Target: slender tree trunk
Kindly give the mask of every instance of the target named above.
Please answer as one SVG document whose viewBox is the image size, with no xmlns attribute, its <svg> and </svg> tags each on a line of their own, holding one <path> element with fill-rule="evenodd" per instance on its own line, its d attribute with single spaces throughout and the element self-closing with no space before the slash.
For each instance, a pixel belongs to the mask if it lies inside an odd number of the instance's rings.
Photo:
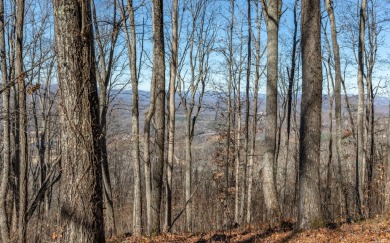
<svg viewBox="0 0 390 243">
<path fill-rule="evenodd" d="M 8 242 L 10 237 L 8 217 L 6 201 L 7 196 L 9 189 L 10 176 L 11 164 L 10 129 L 10 89 L 8 88 L 4 90 L 2 95 L 3 97 L 3 141 L 3 165 L 0 184 L 0 233 L 2 242 Z M 5 37 L 5 33 L 4 2 L 3 0 L 0 0 L 0 66 L 2 77 L 2 87 L 7 86 L 9 82 L 8 75 L 6 53 Z"/>
<path fill-rule="evenodd" d="M 18 80 L 19 94 L 18 92 L 19 106 L 19 118 L 20 150 L 19 169 L 20 167 L 19 176 L 19 199 L 18 224 L 18 228 L 17 232 L 18 236 L 18 242 L 26 242 L 26 238 L 27 222 L 26 218 L 27 202 L 27 191 L 28 161 L 27 125 L 26 95 L 25 74 L 23 71 L 23 39 L 24 17 L 24 0 L 18 0 L 16 3 L 16 32 L 15 55 L 15 76 Z"/>
<path fill-rule="evenodd" d="M 241 132 L 242 128 L 241 117 L 241 98 L 240 94 L 241 90 L 240 78 L 239 77 L 238 85 L 238 89 L 236 101 L 235 110 L 237 109 L 237 126 L 235 139 L 236 141 L 235 167 L 235 208 L 234 221 L 238 223 L 239 222 L 241 223 L 243 215 L 242 214 L 244 209 L 245 189 L 245 181 L 246 175 L 245 171 L 246 169 L 244 166 L 244 174 L 242 182 L 240 180 L 241 174 L 240 176 L 241 148 Z M 242 183 L 241 208 L 240 205 L 240 181 Z M 242 212 L 241 210 L 242 207 Z"/>
<path fill-rule="evenodd" d="M 332 206 L 332 189 L 331 191 L 332 185 L 332 172 L 333 150 L 333 102 L 335 94 L 334 91 L 334 85 L 333 78 L 331 74 L 330 63 L 330 57 L 328 57 L 328 65 L 329 71 L 326 75 L 328 81 L 327 84 L 328 91 L 329 107 L 329 119 L 330 123 L 329 128 L 329 137 L 328 150 L 327 173 L 326 181 L 325 202 L 325 211 L 326 209 L 325 219 L 329 222 L 333 222 L 333 213 L 334 209 Z M 331 95 L 330 83 L 332 83 L 332 89 L 333 93 Z M 327 71 L 326 65 L 325 68 Z"/>
<path fill-rule="evenodd" d="M 126 38 L 126 44 L 128 53 L 132 95 L 132 117 L 131 140 L 132 141 L 131 154 L 134 169 L 133 170 L 134 179 L 133 210 L 132 226 L 134 235 L 139 237 L 142 233 L 142 207 L 141 203 L 142 199 L 141 184 L 141 169 L 140 146 L 139 106 L 139 94 L 138 89 L 139 69 L 137 69 L 136 27 L 135 22 L 133 0 L 127 0 L 127 10 L 123 7 L 120 8 L 122 20 L 126 18 L 126 14 L 128 11 L 129 28 L 127 25 L 123 25 Z M 144 147 L 145 151 L 144 155 L 145 163 L 145 182 L 146 204 L 146 211 L 147 219 L 145 232 L 149 234 L 150 216 L 150 153 L 149 155 L 150 147 L 150 125 L 151 119 L 154 113 L 154 82 L 152 79 L 150 99 L 151 101 L 149 111 L 145 113 L 144 132 Z M 116 3 L 120 6 L 120 2 Z"/>
<path fill-rule="evenodd" d="M 301 5 L 301 37 L 302 59 L 302 91 L 300 139 L 299 189 L 298 216 L 298 229 L 318 228 L 323 225 L 319 187 L 318 181 L 319 177 L 320 155 L 321 129 L 322 84 L 321 38 L 321 23 L 320 0 L 302 0 Z"/>
<path fill-rule="evenodd" d="M 61 108 L 62 136 L 61 141 L 62 163 L 62 176 L 60 190 L 60 200 L 61 242 L 105 242 L 103 210 L 102 175 L 100 143 L 101 131 L 99 119 L 99 112 L 94 51 L 90 1 L 77 2 L 71 1 L 53 0 L 54 12 L 55 32 L 58 72 L 61 97 Z"/>
<path fill-rule="evenodd" d="M 328 17 L 330 21 L 331 29 L 331 35 L 335 67 L 335 87 L 334 91 L 335 101 L 336 132 L 336 155 L 338 163 L 339 176 L 340 184 L 342 188 L 343 193 L 345 197 L 346 220 L 350 220 L 352 218 L 353 200 L 353 194 L 352 187 L 349 187 L 348 172 L 344 173 L 342 168 L 341 153 L 340 149 L 342 148 L 341 138 L 342 134 L 342 124 L 341 101 L 341 78 L 342 80 L 339 48 L 337 37 L 336 25 L 336 21 L 334 13 L 333 4 L 333 0 L 325 0 L 325 5 L 328 13 Z"/>
<path fill-rule="evenodd" d="M 191 114 L 187 113 L 186 118 L 186 125 L 185 146 L 185 196 L 186 218 L 186 230 L 190 232 L 192 231 L 192 206 L 191 202 L 192 186 L 192 145 L 191 124 Z"/>
<path fill-rule="evenodd" d="M 261 28 L 262 14 L 259 15 L 261 16 L 257 16 L 257 39 L 255 47 L 256 51 L 255 79 L 254 84 L 254 93 L 252 105 L 253 109 L 252 130 L 252 135 L 250 143 L 250 149 L 249 156 L 247 178 L 248 176 L 247 191 L 247 223 L 250 223 L 252 219 L 252 214 L 251 210 L 252 204 L 253 177 L 256 146 L 257 122 L 258 103 L 259 81 L 261 76 L 260 69 L 261 54 L 260 51 L 260 40 Z M 259 4 L 256 2 L 256 12 L 258 13 Z"/>
<path fill-rule="evenodd" d="M 269 0 L 267 7 L 263 0 L 263 8 L 266 13 L 267 37 L 267 83 L 266 116 L 265 147 L 265 152 L 263 170 L 263 192 L 268 216 L 268 220 L 277 221 L 280 219 L 280 206 L 277 197 L 276 186 L 273 177 L 274 172 L 273 170 L 273 166 L 275 162 L 276 140 L 277 121 L 278 77 L 278 35 L 280 0 Z"/>
<path fill-rule="evenodd" d="M 128 0 L 128 6 L 130 35 L 128 37 L 129 39 L 128 48 L 130 63 L 131 84 L 132 88 L 132 127 L 131 131 L 132 143 L 132 157 L 134 168 L 134 188 L 133 205 L 134 203 L 133 212 L 133 234 L 136 236 L 140 236 L 142 233 L 142 208 L 141 201 L 142 197 L 141 192 L 141 175 L 140 152 L 139 125 L 139 100 L 138 85 L 137 62 L 136 34 L 136 31 L 133 2 L 132 0 Z"/>
<path fill-rule="evenodd" d="M 233 34 L 234 22 L 234 18 L 235 0 L 230 0 L 231 13 L 231 17 L 229 27 L 229 40 L 228 73 L 228 77 L 227 90 L 228 94 L 227 101 L 227 114 L 226 127 L 227 131 L 226 142 L 226 153 L 225 170 L 224 174 L 226 186 L 225 191 L 225 195 L 223 211 L 224 219 L 224 223 L 226 226 L 228 221 L 227 214 L 226 210 L 228 206 L 228 199 L 229 177 L 230 151 L 231 115 L 231 91 L 233 75 Z"/>
<path fill-rule="evenodd" d="M 245 165 L 248 165 L 249 172 L 250 173 L 252 173 L 252 166 L 250 166 L 249 167 L 248 160 L 250 160 L 249 149 L 249 127 L 250 105 L 250 96 L 249 91 L 250 87 L 251 67 L 251 56 L 252 52 L 251 47 L 252 36 L 251 13 L 251 1 L 249 0 L 247 2 L 247 13 L 248 27 L 248 31 L 247 52 L 248 50 L 247 57 L 247 65 L 246 82 L 246 86 L 245 90 L 246 94 L 245 101 L 245 143 L 244 145 L 245 153 L 244 161 Z M 251 212 L 250 207 L 251 199 L 249 199 L 249 193 L 248 195 L 247 208 L 246 223 L 250 224 L 251 216 Z M 251 174 L 249 174 L 249 177 L 251 177 Z M 252 161 L 252 165 L 253 165 L 253 159 Z M 257 104 L 254 105 L 257 106 Z"/>
<path fill-rule="evenodd" d="M 170 229 L 172 225 L 172 179 L 173 171 L 174 149 L 175 125 L 175 94 L 176 80 L 178 64 L 178 0 L 172 0 L 172 48 L 170 64 L 170 71 L 169 94 L 169 108 L 168 141 L 168 146 L 167 171 L 166 201 L 166 224 L 165 228 Z"/>
<path fill-rule="evenodd" d="M 295 0 L 293 13 L 294 17 L 294 28 L 293 41 L 291 57 L 291 68 L 288 72 L 289 80 L 288 84 L 287 99 L 287 127 L 286 150 L 286 159 L 284 169 L 284 186 L 283 205 L 287 205 L 287 194 L 286 196 L 287 188 L 287 183 L 288 175 L 287 177 L 288 166 L 288 162 L 290 159 L 290 147 L 291 125 L 292 102 L 293 89 L 295 77 L 297 44 L 298 45 L 299 41 L 297 40 L 298 20 L 297 12 L 298 0 Z M 282 213 L 286 214 L 286 210 Z"/>
<path fill-rule="evenodd" d="M 358 51 L 358 77 L 357 81 L 358 85 L 358 110 L 357 133 L 357 143 L 356 166 L 356 191 L 360 190 L 361 185 L 360 185 L 359 181 L 364 182 L 364 173 L 360 173 L 359 168 L 365 168 L 365 163 L 364 140 L 364 82 L 363 78 L 364 74 L 364 62 L 365 40 L 365 29 L 366 7 L 366 0 L 362 0 L 360 10 L 359 40 Z M 359 213 L 359 208 L 361 208 L 361 198 L 356 195 L 356 206 Z"/>
<path fill-rule="evenodd" d="M 155 111 L 155 86 L 154 71 L 153 76 L 151 83 L 150 100 L 150 104 L 149 108 L 147 112 L 145 112 L 144 125 L 143 132 L 144 132 L 143 136 L 144 158 L 145 188 L 146 210 L 146 231 L 149 236 L 151 233 L 151 170 L 150 147 L 150 128 L 151 120 Z"/>
<path fill-rule="evenodd" d="M 374 107 L 375 97 L 373 85 L 373 76 L 374 68 L 377 56 L 378 41 L 377 38 L 379 31 L 377 27 L 376 18 L 374 11 L 376 7 L 372 6 L 369 10 L 368 25 L 369 27 L 367 32 L 368 36 L 369 49 L 365 52 L 367 57 L 366 65 L 367 69 L 366 82 L 367 80 L 367 97 L 366 120 L 368 125 L 366 130 L 368 134 L 367 135 L 366 151 L 367 155 L 367 166 L 368 202 L 369 216 L 372 217 L 379 213 L 378 200 L 378 189 L 376 189 L 377 178 L 375 178 L 377 174 L 378 162 L 375 158 L 375 111 Z"/>
<path fill-rule="evenodd" d="M 111 78 L 112 68 L 114 60 L 114 52 L 116 45 L 117 38 L 119 33 L 116 21 L 116 4 L 113 8 L 112 18 L 113 26 L 110 41 L 111 45 L 108 51 L 108 61 L 106 61 L 106 52 L 101 38 L 99 26 L 96 14 L 96 10 L 94 1 L 91 1 L 92 6 L 93 22 L 96 34 L 100 38 L 96 38 L 98 53 L 101 69 L 97 76 L 99 87 L 99 102 L 100 112 L 99 114 L 100 124 L 102 131 L 102 136 L 100 140 L 100 145 L 102 164 L 103 179 L 104 199 L 107 208 L 106 212 L 107 218 L 108 238 L 116 234 L 116 229 L 114 208 L 112 196 L 112 188 L 109 170 L 107 147 L 106 136 L 107 138 L 107 120 L 106 118 L 108 107 L 109 94 L 107 94 L 108 85 Z"/>
</svg>

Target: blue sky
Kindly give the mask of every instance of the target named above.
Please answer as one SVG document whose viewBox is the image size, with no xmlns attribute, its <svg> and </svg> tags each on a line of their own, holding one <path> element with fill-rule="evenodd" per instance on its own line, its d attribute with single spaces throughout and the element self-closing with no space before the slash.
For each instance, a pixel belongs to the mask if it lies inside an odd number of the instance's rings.
<svg viewBox="0 0 390 243">
<path fill-rule="evenodd" d="M 351 48 L 350 34 L 347 33 L 347 21 L 352 22 L 357 19 L 357 5 L 356 1 L 348 1 L 335 0 L 335 9 L 339 34 L 339 41 L 342 57 L 342 64 L 345 68 L 346 58 L 348 62 L 346 81 L 350 94 L 357 94 L 356 81 L 356 77 L 357 71 Z M 280 23 L 280 31 L 279 36 L 280 42 L 279 53 L 282 71 L 290 64 L 293 22 L 293 16 L 292 12 L 294 0 L 284 1 L 282 9 L 284 11 Z M 390 22 L 381 23 L 382 29 L 379 36 L 382 42 L 378 48 L 378 60 L 374 77 L 374 86 L 380 83 L 384 85 L 390 78 L 389 64 L 384 62 L 390 59 L 390 51 L 388 43 L 390 43 Z M 218 39 L 224 41 L 227 33 L 226 29 L 230 15 L 229 5 L 231 1 L 217 1 L 211 6 L 220 11 L 217 20 L 219 26 Z M 247 3 L 246 1 L 236 1 L 236 7 L 235 12 L 236 20 L 235 31 L 239 31 L 241 27 L 239 23 L 243 23 L 242 31 L 247 32 L 246 21 L 245 23 Z M 220 74 L 213 74 L 213 79 L 222 83 L 226 81 L 226 75 L 221 75 L 221 66 L 224 62 L 224 58 L 218 53 L 213 56 L 213 65 L 211 68 Z M 386 17 L 388 5 L 381 0 L 375 0 L 373 1 L 378 11 L 378 19 L 382 19 Z M 145 70 L 140 87 L 140 89 L 149 91 L 150 86 L 150 70 Z M 263 21 L 262 25 L 261 42 L 262 49 L 266 44 L 266 36 L 265 25 Z M 254 32 L 255 30 L 255 5 L 252 3 L 252 26 Z M 260 92 L 265 93 L 265 77 L 263 76 Z M 168 27 L 165 34 L 170 36 L 169 29 L 169 16 L 166 16 L 166 23 Z M 326 12 L 323 8 L 323 24 L 328 23 Z M 149 50 L 153 49 L 150 42 L 144 46 Z M 169 4 L 164 6 L 168 13 L 170 9 Z M 384 95 L 388 89 L 382 89 L 381 91 Z M 182 32 L 182 36 L 184 35 L 186 26 L 184 26 Z M 167 82 L 169 72 L 167 64 Z M 262 63 L 264 64 L 266 60 L 264 56 Z M 183 46 L 185 42 L 179 44 Z"/>
</svg>

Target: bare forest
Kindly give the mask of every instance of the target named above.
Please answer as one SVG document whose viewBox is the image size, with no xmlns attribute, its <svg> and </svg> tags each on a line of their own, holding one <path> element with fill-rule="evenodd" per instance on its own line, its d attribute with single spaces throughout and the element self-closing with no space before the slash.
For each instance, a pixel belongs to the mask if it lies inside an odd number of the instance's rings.
<svg viewBox="0 0 390 243">
<path fill-rule="evenodd" d="M 206 234 L 211 231 L 230 232 L 239 229 L 258 229 L 314 230 L 319 228 L 354 227 L 349 224 L 369 221 L 390 214 L 390 33 L 390 0 L 151 0 L 0 0 L 0 242 L 118 242 L 131 236 L 134 242 L 167 234 L 188 235 L 175 241 L 190 241 L 191 234 Z M 231 241 L 224 234 L 208 241 Z"/>
</svg>

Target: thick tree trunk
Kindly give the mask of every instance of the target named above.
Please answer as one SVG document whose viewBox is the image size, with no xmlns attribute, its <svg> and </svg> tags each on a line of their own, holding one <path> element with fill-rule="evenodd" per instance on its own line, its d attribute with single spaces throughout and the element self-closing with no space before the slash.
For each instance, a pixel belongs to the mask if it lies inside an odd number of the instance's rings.
<svg viewBox="0 0 390 243">
<path fill-rule="evenodd" d="M 165 79 L 164 40 L 163 17 L 163 0 L 153 0 L 153 76 L 155 80 L 156 88 L 156 106 L 155 115 L 156 143 L 156 147 L 155 151 L 156 155 L 156 162 L 152 165 L 151 196 L 151 234 L 160 234 L 160 218 L 161 202 L 163 169 L 164 160 L 165 128 Z"/>
<path fill-rule="evenodd" d="M 105 242 L 103 214 L 102 179 L 101 154 L 99 142 L 101 134 L 99 119 L 98 95 L 97 91 L 93 37 L 90 2 L 85 0 L 81 2 L 53 0 L 54 11 L 56 46 L 59 79 L 60 83 L 62 135 L 61 141 L 62 161 L 62 171 L 60 205 L 60 216 L 62 231 L 61 242 Z"/>
<path fill-rule="evenodd" d="M 275 182 L 273 176 L 274 172 L 273 169 L 275 161 L 276 141 L 277 121 L 278 77 L 278 46 L 279 12 L 280 4 L 279 0 L 269 0 L 267 7 L 264 2 L 263 7 L 266 14 L 267 36 L 267 75 L 266 120 L 265 143 L 265 150 L 263 169 L 263 192 L 268 216 L 268 220 L 277 221 L 280 219 L 280 207 L 278 202 Z"/>
<path fill-rule="evenodd" d="M 299 229 L 316 228 L 323 225 L 319 187 L 318 181 L 319 177 L 320 155 L 321 129 L 322 82 L 321 40 L 321 23 L 320 0 L 302 0 L 301 5 L 302 12 L 301 21 L 301 37 L 302 59 L 302 91 L 300 139 L 300 154 L 299 177 L 298 227 Z"/>
</svg>

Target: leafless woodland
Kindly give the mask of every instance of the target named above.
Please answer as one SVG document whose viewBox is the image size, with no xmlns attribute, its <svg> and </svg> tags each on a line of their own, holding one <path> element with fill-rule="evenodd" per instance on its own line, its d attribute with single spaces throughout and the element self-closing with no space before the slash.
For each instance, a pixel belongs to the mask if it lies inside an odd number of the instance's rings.
<svg viewBox="0 0 390 243">
<path fill-rule="evenodd" d="M 298 230 L 318 228 L 330 224 L 349 223 L 386 214 L 390 209 L 390 135 L 389 62 L 389 0 L 383 0 L 283 0 L 174 0 L 170 1 L 114 0 L 0 0 L 1 145 L 0 164 L 0 242 L 102 242 L 117 236 L 153 236 L 166 232 L 207 232 L 211 230 L 227 230 L 248 225 L 267 225 L 271 228 L 283 224 Z"/>
</svg>

